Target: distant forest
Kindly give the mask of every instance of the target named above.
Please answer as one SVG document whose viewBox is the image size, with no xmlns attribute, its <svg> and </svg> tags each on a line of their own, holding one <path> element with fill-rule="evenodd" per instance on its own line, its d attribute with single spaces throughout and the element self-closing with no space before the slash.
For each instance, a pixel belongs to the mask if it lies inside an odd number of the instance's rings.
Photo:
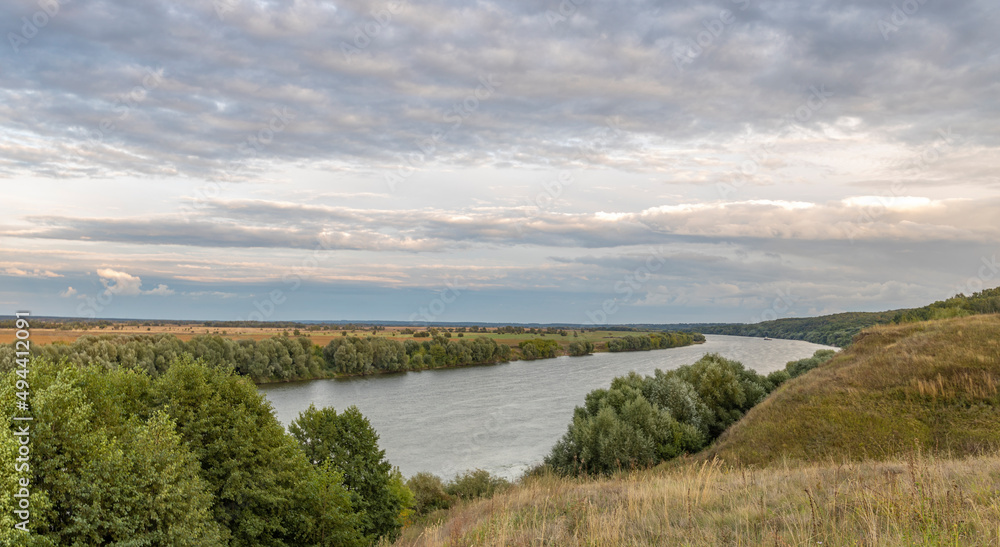
<svg viewBox="0 0 1000 547">
<path fill-rule="evenodd" d="M 332 377 L 337 374 L 361 375 L 457 366 L 491 364 L 519 358 L 528 360 L 557 357 L 561 352 L 558 342 L 541 338 L 523 341 L 516 350 L 490 338 L 452 339 L 442 335 L 430 336 L 421 341 L 410 339 L 403 341 L 374 337 L 348 336 L 333 339 L 325 346 L 315 345 L 309 337 L 277 336 L 257 341 L 246 339 L 235 340 L 220 335 L 200 335 L 186 342 L 171 334 L 131 335 L 84 335 L 71 343 L 57 343 L 31 346 L 33 356 L 46 358 L 54 362 L 66 361 L 83 366 L 93 364 L 110 369 L 121 368 L 144 370 L 154 378 L 162 374 L 179 358 L 199 360 L 218 368 L 230 369 L 259 383 Z M 668 332 L 626 336 L 609 344 L 609 351 L 640 351 L 689 345 L 705 338 L 698 334 Z M 0 371 L 12 370 L 15 365 L 14 345 L 2 345 L 0 349 Z M 570 344 L 569 355 L 585 355 L 594 351 L 593 343 L 575 342 Z"/>
<path fill-rule="evenodd" d="M 856 334 L 865 328 L 880 324 L 901 323 L 991 313 L 1000 313 L 1000 287 L 968 295 L 960 295 L 919 308 L 876 312 L 850 312 L 810 318 L 787 318 L 751 324 L 707 325 L 699 326 L 699 332 L 713 334 L 791 339 L 840 347 L 848 346 Z"/>
</svg>

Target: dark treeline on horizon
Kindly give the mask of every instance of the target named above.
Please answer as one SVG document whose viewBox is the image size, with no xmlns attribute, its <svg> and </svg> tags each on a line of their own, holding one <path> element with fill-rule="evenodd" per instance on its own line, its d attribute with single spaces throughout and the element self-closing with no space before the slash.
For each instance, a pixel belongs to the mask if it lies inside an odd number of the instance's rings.
<svg viewBox="0 0 1000 547">
<path fill-rule="evenodd" d="M 491 364 L 518 359 L 532 360 L 556 357 L 561 354 L 561 346 L 555 340 L 535 339 L 522 341 L 517 349 L 488 338 L 451 338 L 432 329 L 433 335 L 401 341 L 372 336 L 344 336 L 332 339 L 326 346 L 314 344 L 310 337 L 276 336 L 260 340 L 232 339 L 222 335 L 199 335 L 186 342 L 171 334 L 84 335 L 71 343 L 56 343 L 32 346 L 32 355 L 58 362 L 64 360 L 74 364 L 145 370 L 153 377 L 161 375 L 180 357 L 200 360 L 215 367 L 228 368 L 259 383 L 325 378 L 339 374 L 362 375 L 389 372 L 403 372 L 445 367 Z M 640 336 L 629 336 L 609 342 L 609 351 L 631 351 L 668 348 L 691 344 L 699 336 L 681 333 L 648 333 Z M 0 370 L 14 369 L 15 353 L 13 345 L 0 345 Z M 567 352 L 574 357 L 594 352 L 594 344 L 587 342 L 572 342 Z"/>
</svg>

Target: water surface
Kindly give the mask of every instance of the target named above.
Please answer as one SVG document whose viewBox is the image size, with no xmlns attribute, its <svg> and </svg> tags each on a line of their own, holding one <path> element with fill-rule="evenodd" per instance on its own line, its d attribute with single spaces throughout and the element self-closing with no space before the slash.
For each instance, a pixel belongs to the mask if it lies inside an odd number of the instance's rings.
<svg viewBox="0 0 1000 547">
<path fill-rule="evenodd" d="M 609 385 L 612 378 L 634 371 L 647 376 L 657 369 L 668 370 L 697 361 L 704 353 L 715 352 L 764 374 L 784 367 L 787 361 L 808 357 L 825 346 L 804 342 L 706 334 L 706 344 L 646 352 L 600 353 L 583 357 L 560 357 L 552 359 L 333 380 L 322 380 L 262 386 L 261 390 L 272 403 L 278 418 L 286 426 L 312 402 L 318 407 L 331 406 L 339 410 L 356 405 L 377 430 L 389 461 L 408 476 L 423 470 L 448 478 L 464 470 L 481 468 L 511 479 L 541 460 L 566 430 L 576 406 L 581 405 L 587 392 Z"/>
</svg>

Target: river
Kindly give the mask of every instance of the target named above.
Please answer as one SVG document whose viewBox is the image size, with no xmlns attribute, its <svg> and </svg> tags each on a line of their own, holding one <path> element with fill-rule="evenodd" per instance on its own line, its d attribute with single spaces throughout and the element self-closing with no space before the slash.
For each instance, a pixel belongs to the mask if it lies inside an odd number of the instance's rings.
<svg viewBox="0 0 1000 547">
<path fill-rule="evenodd" d="M 706 334 L 707 341 L 700 345 L 644 352 L 600 353 L 583 357 L 561 357 L 550 359 L 333 380 L 318 380 L 261 386 L 260 390 L 273 405 L 277 418 L 286 426 L 311 404 L 343 409 L 355 404 L 377 430 L 388 460 L 407 477 L 424 470 L 448 479 L 465 470 L 480 468 L 512 480 L 533 464 L 540 462 L 566 430 L 576 406 L 581 405 L 587 392 L 608 386 L 613 378 L 634 371 L 647 376 L 657 369 L 668 370 L 697 361 L 704 353 L 717 352 L 763 374 L 783 368 L 786 362 L 811 356 L 817 349 L 836 349 L 806 342 Z"/>
</svg>

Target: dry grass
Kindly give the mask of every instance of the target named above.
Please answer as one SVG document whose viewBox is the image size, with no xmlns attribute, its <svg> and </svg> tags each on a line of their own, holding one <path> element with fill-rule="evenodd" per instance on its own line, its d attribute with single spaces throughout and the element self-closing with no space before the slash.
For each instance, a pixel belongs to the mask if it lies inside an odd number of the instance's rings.
<svg viewBox="0 0 1000 547">
<path fill-rule="evenodd" d="M 784 459 L 811 461 L 907 458 L 915 449 L 945 457 L 992 453 L 1000 447 L 1000 315 L 987 315 L 867 329 L 851 347 L 814 371 L 786 383 L 726 432 L 703 456 L 761 466 Z"/>
<path fill-rule="evenodd" d="M 474 546 L 749 545 L 1000 545 L 1000 457 L 993 455 L 961 460 L 941 460 L 920 455 L 904 461 L 811 465 L 792 467 L 777 465 L 763 469 L 726 467 L 718 460 L 677 465 L 669 469 L 640 472 L 603 480 L 568 479 L 549 476 L 534 478 L 499 496 L 452 509 L 444 521 L 424 527 L 407 528 L 397 547 L 444 546 Z"/>
</svg>

